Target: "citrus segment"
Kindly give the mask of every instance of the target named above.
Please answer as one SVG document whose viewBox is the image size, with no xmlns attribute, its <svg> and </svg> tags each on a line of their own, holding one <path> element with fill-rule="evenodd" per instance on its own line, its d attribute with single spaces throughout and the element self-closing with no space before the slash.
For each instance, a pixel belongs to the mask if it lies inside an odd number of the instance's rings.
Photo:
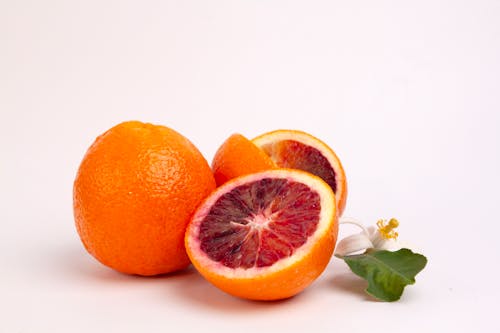
<svg viewBox="0 0 500 333">
<path fill-rule="evenodd" d="M 182 135 L 167 127 L 132 121 L 119 124 L 98 137 L 88 150 L 81 163 L 74 184 L 73 198 L 75 223 L 80 237 L 87 251 L 103 264 L 123 273 L 143 275 L 153 275 L 171 272 L 187 267 L 190 263 L 184 248 L 184 234 L 186 226 L 192 214 L 200 202 L 215 188 L 215 182 L 209 165 L 194 145 Z"/>
<path fill-rule="evenodd" d="M 319 276 L 328 263 L 333 252 L 337 234 L 336 208 L 334 204 L 334 195 L 330 187 L 318 177 L 300 170 L 281 169 L 261 172 L 236 178 L 221 186 L 208 197 L 195 212 L 187 229 L 185 239 L 187 252 L 193 264 L 205 278 L 221 289 L 233 295 L 256 300 L 267 300 L 280 299 L 292 296 L 303 290 Z"/>
<path fill-rule="evenodd" d="M 217 185 L 219 186 L 229 180 L 238 176 L 276 168 L 275 163 L 265 153 L 249 140 L 241 134 L 233 134 L 220 146 L 216 153 L 212 162 L 212 168 Z"/>
<path fill-rule="evenodd" d="M 323 142 L 309 134 L 304 132 L 293 130 L 278 130 L 272 132 L 266 133 L 252 140 L 253 143 L 264 151 L 273 161 L 278 166 L 284 168 L 291 168 L 298 169 L 309 172 L 321 178 L 330 185 L 336 196 L 338 211 L 340 216 L 345 208 L 347 193 L 347 184 L 344 170 L 339 159 L 330 147 Z"/>
</svg>

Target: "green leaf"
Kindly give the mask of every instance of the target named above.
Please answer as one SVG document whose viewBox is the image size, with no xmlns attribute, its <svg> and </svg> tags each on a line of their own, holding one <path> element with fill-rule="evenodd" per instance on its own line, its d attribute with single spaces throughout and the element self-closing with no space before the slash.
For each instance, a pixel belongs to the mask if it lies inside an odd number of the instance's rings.
<svg viewBox="0 0 500 333">
<path fill-rule="evenodd" d="M 369 250 L 364 254 L 341 257 L 355 274 L 368 281 L 367 293 L 383 301 L 396 301 L 400 298 L 406 285 L 414 284 L 416 275 L 426 266 L 427 260 L 425 256 L 415 253 L 408 249 L 401 249 L 394 252 L 383 250 Z"/>
</svg>

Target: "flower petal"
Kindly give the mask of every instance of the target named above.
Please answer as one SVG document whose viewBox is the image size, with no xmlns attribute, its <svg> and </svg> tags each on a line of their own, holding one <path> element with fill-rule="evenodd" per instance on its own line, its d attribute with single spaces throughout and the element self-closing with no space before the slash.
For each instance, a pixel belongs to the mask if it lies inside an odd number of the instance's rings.
<svg viewBox="0 0 500 333">
<path fill-rule="evenodd" d="M 341 240 L 336 246 L 335 255 L 340 256 L 346 256 L 374 247 L 368 236 L 363 232 L 357 234 L 351 235 Z"/>
</svg>

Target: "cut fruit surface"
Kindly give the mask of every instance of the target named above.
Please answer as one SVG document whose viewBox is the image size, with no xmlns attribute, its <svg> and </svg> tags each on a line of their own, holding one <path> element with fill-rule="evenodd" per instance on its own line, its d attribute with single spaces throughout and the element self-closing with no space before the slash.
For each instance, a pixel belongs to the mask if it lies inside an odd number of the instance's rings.
<svg viewBox="0 0 500 333">
<path fill-rule="evenodd" d="M 278 167 L 298 169 L 309 172 L 321 178 L 329 184 L 336 196 L 338 212 L 340 217 L 345 207 L 347 195 L 347 185 L 345 173 L 342 165 L 339 159 L 332 149 L 322 141 L 307 133 L 294 130 L 278 130 L 272 132 L 266 133 L 252 140 L 252 142 L 266 153 Z"/>
<path fill-rule="evenodd" d="M 290 297 L 303 290 L 319 276 L 330 260 L 335 244 L 338 228 L 334 194 L 329 185 L 318 177 L 303 171 L 288 169 L 279 169 L 260 172 L 233 179 L 217 189 L 201 204 L 193 216 L 187 228 L 185 240 L 187 252 L 193 264 L 206 279 L 224 291 L 236 296 L 258 300 L 272 300 Z"/>
</svg>

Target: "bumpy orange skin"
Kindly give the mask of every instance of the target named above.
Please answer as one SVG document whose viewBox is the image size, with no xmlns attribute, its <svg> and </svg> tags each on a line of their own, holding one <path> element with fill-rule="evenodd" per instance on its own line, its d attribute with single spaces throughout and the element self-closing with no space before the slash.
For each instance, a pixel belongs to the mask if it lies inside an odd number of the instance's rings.
<svg viewBox="0 0 500 333">
<path fill-rule="evenodd" d="M 228 277 L 218 273 L 217 267 L 205 264 L 200 260 L 197 253 L 199 249 L 194 245 L 197 234 L 194 220 L 194 214 L 187 228 L 185 238 L 186 249 L 193 265 L 204 278 L 223 291 L 231 295 L 247 299 L 261 301 L 269 301 L 285 299 L 294 296 L 302 291 L 320 276 L 327 266 L 333 254 L 338 234 L 338 215 L 334 204 L 330 207 L 331 211 L 328 222 L 329 227 L 314 244 L 309 252 L 303 257 L 281 270 L 260 275 L 245 277 Z M 208 203 L 214 193 L 208 197 L 199 205 L 198 210 L 209 207 Z M 235 178 L 226 183 L 223 187 L 228 187 L 240 181 L 244 176 Z M 332 199 L 334 195 L 329 186 L 317 177 L 313 175 L 308 175 L 320 180 L 331 194 Z M 299 169 L 292 172 L 305 173 Z M 215 191 L 223 191 L 222 186 Z"/>
<path fill-rule="evenodd" d="M 277 167 L 271 159 L 259 148 L 241 134 L 233 134 L 220 146 L 215 155 L 212 162 L 212 168 L 217 185 L 220 186 L 229 180 L 239 176 L 276 168 Z"/>
<path fill-rule="evenodd" d="M 184 232 L 191 215 L 199 204 L 215 187 L 215 181 L 208 163 L 194 145 L 180 134 L 166 127 L 132 121 L 119 124 L 98 137 L 88 150 L 81 163 L 74 184 L 74 215 L 77 231 L 87 251 L 103 264 L 123 273 L 143 275 L 148 276 L 171 272 L 187 267 L 190 262 L 184 247 Z"/>
</svg>

